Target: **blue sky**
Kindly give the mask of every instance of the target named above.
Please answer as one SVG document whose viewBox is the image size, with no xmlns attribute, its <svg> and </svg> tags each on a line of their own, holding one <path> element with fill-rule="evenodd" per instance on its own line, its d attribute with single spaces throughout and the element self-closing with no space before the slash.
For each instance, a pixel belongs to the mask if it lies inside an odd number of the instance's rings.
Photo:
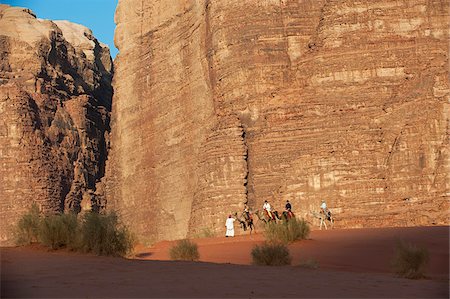
<svg viewBox="0 0 450 299">
<path fill-rule="evenodd" d="M 114 21 L 114 13 L 118 0 L 0 0 L 0 3 L 15 6 L 27 7 L 34 11 L 38 18 L 54 20 L 68 20 L 75 23 L 81 24 L 91 29 L 98 40 L 108 45 L 111 51 L 111 56 L 114 58 L 118 52 L 114 45 L 113 39 L 115 26 Z"/>
</svg>

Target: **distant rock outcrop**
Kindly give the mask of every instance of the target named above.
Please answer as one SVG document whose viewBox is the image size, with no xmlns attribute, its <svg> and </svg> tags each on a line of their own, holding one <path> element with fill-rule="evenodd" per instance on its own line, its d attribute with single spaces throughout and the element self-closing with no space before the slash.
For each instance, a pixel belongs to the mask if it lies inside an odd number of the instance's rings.
<svg viewBox="0 0 450 299">
<path fill-rule="evenodd" d="M 289 198 L 297 215 L 307 217 L 310 210 L 317 210 L 322 199 L 326 199 L 336 218 L 336 226 L 344 227 L 448 224 L 449 158 L 448 134 L 449 64 L 448 0 L 355 1 L 351 0 L 217 1 L 151 1 L 120 0 L 116 15 L 116 43 L 120 51 L 116 64 L 112 121 L 111 153 L 107 163 L 106 188 L 108 206 L 119 211 L 124 219 L 141 238 L 149 241 L 180 238 L 207 230 L 223 233 L 226 214 L 243 208 L 244 202 L 256 210 L 267 198 L 276 209 L 281 209 Z"/>
<path fill-rule="evenodd" d="M 32 202 L 36 202 L 44 212 L 53 212 L 99 208 L 102 204 L 95 195 L 96 185 L 104 174 L 105 162 L 109 141 L 109 127 L 112 91 L 111 82 L 113 69 L 109 49 L 94 38 L 91 31 L 83 26 L 63 21 L 54 22 L 38 19 L 29 9 L 0 5 L 0 209 L 1 230 L 0 243 L 5 244 L 11 242 L 11 230 L 18 217 L 28 209 Z"/>
</svg>

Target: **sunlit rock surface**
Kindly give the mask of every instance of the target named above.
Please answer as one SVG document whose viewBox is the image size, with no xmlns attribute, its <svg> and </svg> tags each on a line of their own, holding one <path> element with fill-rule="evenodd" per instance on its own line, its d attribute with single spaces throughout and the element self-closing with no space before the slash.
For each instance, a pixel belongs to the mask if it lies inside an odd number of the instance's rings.
<svg viewBox="0 0 450 299">
<path fill-rule="evenodd" d="M 29 9 L 0 5 L 0 209 L 0 217 L 1 223 L 0 244 L 12 243 L 12 227 L 20 216 L 28 210 L 35 201 L 43 212 L 79 211 L 91 209 L 99 209 L 105 203 L 98 200 L 96 194 L 96 185 L 104 174 L 105 162 L 109 140 L 109 125 L 112 91 L 111 85 L 112 71 L 112 63 L 108 48 L 97 41 L 90 30 L 82 26 L 64 21 L 55 22 L 39 19 Z"/>
<path fill-rule="evenodd" d="M 323 198 L 335 215 L 337 227 L 398 226 L 448 224 L 449 158 L 448 150 L 449 80 L 448 74 L 449 0 L 352 1 L 340 0 L 284 0 L 150 1 L 120 0 L 116 15 L 116 43 L 120 51 L 116 65 L 111 154 L 107 162 L 106 196 L 109 207 L 118 210 L 141 239 L 148 241 L 180 238 L 209 232 L 224 233 L 224 222 L 228 214 L 242 209 L 246 201 L 253 210 L 261 208 L 264 200 L 269 200 L 274 208 L 280 210 L 289 198 L 298 216 L 309 218 L 311 210 L 317 210 Z"/>
</svg>

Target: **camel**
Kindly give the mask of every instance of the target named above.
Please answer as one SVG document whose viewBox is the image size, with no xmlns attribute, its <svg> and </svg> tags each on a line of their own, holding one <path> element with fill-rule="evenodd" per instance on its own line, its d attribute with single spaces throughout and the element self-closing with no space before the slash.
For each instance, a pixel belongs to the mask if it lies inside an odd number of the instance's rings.
<svg viewBox="0 0 450 299">
<path fill-rule="evenodd" d="M 277 219 L 280 220 L 282 219 L 277 211 L 272 211 L 272 213 L 274 216 L 274 218 L 270 218 L 268 214 L 264 211 L 262 211 L 256 210 L 254 214 L 257 215 L 257 216 L 259 220 L 265 222 L 263 223 L 267 223 L 271 221 L 275 221 L 275 223 Z"/>
<path fill-rule="evenodd" d="M 250 228 L 250 235 L 254 229 L 256 233 L 256 230 L 253 222 L 253 218 L 250 213 L 243 212 L 242 215 L 247 226 L 248 227 Z"/>
<path fill-rule="evenodd" d="M 334 224 L 334 219 L 330 211 L 329 213 L 329 217 L 327 217 L 321 212 L 311 211 L 312 216 L 320 220 L 320 230 L 322 229 L 322 225 L 324 225 L 324 226 L 327 231 L 327 226 L 326 221 L 329 221 L 332 229 Z"/>
<path fill-rule="evenodd" d="M 246 215 L 244 212 L 239 216 L 237 212 L 234 213 L 235 218 L 240 224 L 242 229 L 245 231 L 248 229 L 246 228 L 250 228 L 250 235 L 254 228 L 253 221 L 252 219 L 247 219 Z"/>
<path fill-rule="evenodd" d="M 292 212 L 284 211 L 283 211 L 281 215 L 281 219 L 285 221 L 289 221 L 289 219 L 294 218 L 295 218 L 295 214 L 291 211 Z"/>
<path fill-rule="evenodd" d="M 247 230 L 247 226 L 250 230 L 250 235 L 255 228 L 253 223 L 253 219 L 250 217 L 248 217 L 247 213 L 243 212 L 241 213 L 242 218 L 239 216 L 237 212 L 234 213 L 235 218 L 240 224 L 243 230 L 245 231 Z M 255 231 L 256 233 L 256 230 Z"/>
</svg>

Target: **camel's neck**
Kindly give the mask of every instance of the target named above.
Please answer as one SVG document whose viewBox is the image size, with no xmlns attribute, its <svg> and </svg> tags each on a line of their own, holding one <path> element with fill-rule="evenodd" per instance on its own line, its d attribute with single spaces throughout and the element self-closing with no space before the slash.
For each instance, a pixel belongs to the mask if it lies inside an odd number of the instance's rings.
<svg viewBox="0 0 450 299">
<path fill-rule="evenodd" d="M 258 210 L 256 211 L 255 212 L 255 213 L 257 216 L 259 220 L 263 220 L 263 216 L 262 218 L 260 211 Z"/>
<path fill-rule="evenodd" d="M 239 216 L 238 213 L 235 213 L 235 218 L 240 222 L 242 222 L 242 220 Z"/>
</svg>

